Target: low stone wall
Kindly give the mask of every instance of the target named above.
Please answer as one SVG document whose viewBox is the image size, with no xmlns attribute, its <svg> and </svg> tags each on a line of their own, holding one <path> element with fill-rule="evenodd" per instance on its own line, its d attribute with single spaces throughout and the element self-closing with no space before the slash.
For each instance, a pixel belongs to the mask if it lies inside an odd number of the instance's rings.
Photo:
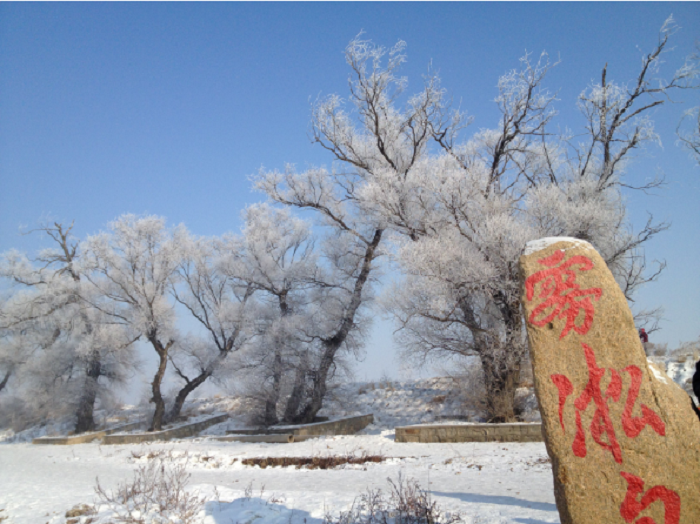
<svg viewBox="0 0 700 524">
<path fill-rule="evenodd" d="M 295 437 L 300 436 L 340 435 L 351 435 L 360 431 L 373 422 L 373 414 L 359 416 L 340 419 L 333 421 L 315 423 L 293 427 L 292 433 Z"/>
<path fill-rule="evenodd" d="M 395 428 L 395 442 L 440 443 L 479 442 L 543 442 L 542 427 L 540 423 L 506 423 L 502 424 L 474 424 L 452 425 L 418 425 Z"/>
<path fill-rule="evenodd" d="M 104 436 L 103 444 L 127 444 L 169 440 L 179 438 L 185 438 L 195 436 L 205 429 L 213 425 L 223 422 L 228 419 L 228 415 L 224 414 L 195 423 L 157 432 L 133 434 L 116 434 Z"/>
<path fill-rule="evenodd" d="M 368 414 L 359 416 L 343 418 L 337 420 L 300 425 L 263 428 L 248 430 L 233 430 L 227 431 L 228 434 L 249 435 L 283 435 L 290 434 L 296 437 L 307 436 L 338 435 L 351 435 L 360 431 L 373 422 L 373 414 Z"/>
<path fill-rule="evenodd" d="M 213 440 L 225 442 L 266 443 L 297 443 L 312 439 L 319 438 L 321 435 L 304 435 L 282 434 L 244 435 L 241 434 L 237 435 L 231 435 L 220 437 L 209 437 Z"/>
<path fill-rule="evenodd" d="M 33 439 L 32 443 L 39 445 L 69 445 L 87 443 L 103 438 L 113 433 L 123 431 L 128 431 L 137 428 L 141 425 L 141 422 L 136 422 L 105 430 L 80 434 L 71 436 L 61 437 L 42 437 Z"/>
</svg>

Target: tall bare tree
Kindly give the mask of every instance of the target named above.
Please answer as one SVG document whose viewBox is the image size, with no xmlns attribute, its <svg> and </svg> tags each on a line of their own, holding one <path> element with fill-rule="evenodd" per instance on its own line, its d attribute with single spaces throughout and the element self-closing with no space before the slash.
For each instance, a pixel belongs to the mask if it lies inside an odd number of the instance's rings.
<svg viewBox="0 0 700 524">
<path fill-rule="evenodd" d="M 15 289 L 9 300 L 5 301 L 0 309 L 0 327 L 4 334 L 3 347 L 7 364 L 0 390 L 6 387 L 13 372 L 19 372 L 21 387 L 31 384 L 33 390 L 21 393 L 27 399 L 34 396 L 26 405 L 30 411 L 35 407 L 40 413 L 44 410 L 36 403 L 41 399 L 58 416 L 67 409 L 72 409 L 75 417 L 75 433 L 81 433 L 95 428 L 94 411 L 98 395 L 109 383 L 123 379 L 125 372 L 134 361 L 131 347 L 136 338 L 125 329 L 112 325 L 109 318 L 91 304 L 100 302 L 85 284 L 84 269 L 81 265 L 81 252 L 78 241 L 71 234 L 74 225 L 66 226 L 57 222 L 34 230 L 47 234 L 54 243 L 54 247 L 45 249 L 33 260 L 18 252 L 5 253 L 0 273 L 15 284 Z"/>
<path fill-rule="evenodd" d="M 261 172 L 255 185 L 275 201 L 288 206 L 313 211 L 329 232 L 326 238 L 326 259 L 336 279 L 327 295 L 325 331 L 311 334 L 319 348 L 317 360 L 311 372 L 309 398 L 292 418 L 297 422 L 310 422 L 321 408 L 327 389 L 327 380 L 333 371 L 338 352 L 345 347 L 357 325 L 358 315 L 366 301 L 378 258 L 383 254 L 382 243 L 388 223 L 384 218 L 375 221 L 367 212 L 361 192 L 368 181 L 380 177 L 398 182 L 407 177 L 425 154 L 434 133 L 449 132 L 444 116 L 442 93 L 435 76 L 428 78 L 422 91 L 410 98 L 404 109 L 397 108 L 396 104 L 405 87 L 405 80 L 394 75 L 405 58 L 403 41 L 389 50 L 373 46 L 370 42 L 358 37 L 349 44 L 344 54 L 351 69 L 349 112 L 340 96 L 332 95 L 316 102 L 313 107 L 312 128 L 313 140 L 331 153 L 338 164 L 332 169 L 313 168 L 299 174 L 289 167 L 283 172 Z M 382 67 L 382 59 L 388 55 L 387 67 Z M 401 220 L 403 210 L 398 207 L 397 212 Z"/>
<path fill-rule="evenodd" d="M 627 170 L 629 155 L 657 137 L 647 113 L 663 104 L 671 91 L 693 86 L 694 71 L 684 66 L 668 82 L 654 80 L 674 24 L 670 18 L 664 25 L 654 50 L 643 57 L 639 75 L 629 88 L 610 81 L 604 66 L 600 82 L 583 91 L 578 102 L 587 123 L 583 137 L 557 137 L 547 130 L 553 116 L 553 97 L 542 86 L 550 65 L 544 54 L 537 63 L 524 56 L 521 67 L 500 78 L 496 101 L 501 114 L 497 128 L 478 131 L 465 142 L 458 142 L 449 134 L 434 133 L 444 152 L 428 158 L 413 179 L 407 178 L 399 188 L 376 179 L 364 192 L 375 202 L 374 209 L 412 242 L 399 242 L 398 259 L 408 277 L 387 300 L 387 307 L 398 315 L 402 339 L 411 354 L 423 357 L 443 353 L 479 356 L 484 371 L 488 416 L 491 421 L 507 421 L 516 419 L 513 400 L 526 347 L 520 312 L 518 257 L 527 240 L 548 236 L 573 236 L 591 241 L 602 253 L 628 297 L 643 284 L 657 277 L 658 270 L 647 273 L 642 244 L 668 226 L 649 221 L 641 231 L 633 233 L 626 218 L 621 188 L 651 189 L 658 181 L 635 186 L 628 181 Z M 420 219 L 400 220 L 399 210 L 412 210 L 403 215 Z"/>
<path fill-rule="evenodd" d="M 173 301 L 169 299 L 169 292 L 174 282 L 178 278 L 177 269 L 182 262 L 186 233 L 183 226 L 168 231 L 163 218 L 153 216 L 139 217 L 132 215 L 124 215 L 110 224 L 110 231 L 90 237 L 86 242 L 85 265 L 88 269 L 86 276 L 98 296 L 107 301 L 105 305 L 93 304 L 116 322 L 129 327 L 149 343 L 158 356 L 159 364 L 151 384 L 152 399 L 155 409 L 149 431 L 161 430 L 165 414 L 165 402 L 161 390 L 161 386 L 168 362 L 169 352 L 179 337 L 175 322 L 176 318 Z"/>
<path fill-rule="evenodd" d="M 228 236 L 223 238 L 181 238 L 180 242 L 185 254 L 177 270 L 179 285 L 172 288 L 173 297 L 198 321 L 204 331 L 203 335 L 184 339 L 168 357 L 176 373 L 184 382 L 173 401 L 167 416 L 168 422 L 177 418 L 187 397 L 221 369 L 230 355 L 239 351 L 250 338 L 250 303 L 255 287 L 245 280 L 244 247 L 240 239 Z M 187 365 L 195 371 L 188 374 Z"/>
</svg>

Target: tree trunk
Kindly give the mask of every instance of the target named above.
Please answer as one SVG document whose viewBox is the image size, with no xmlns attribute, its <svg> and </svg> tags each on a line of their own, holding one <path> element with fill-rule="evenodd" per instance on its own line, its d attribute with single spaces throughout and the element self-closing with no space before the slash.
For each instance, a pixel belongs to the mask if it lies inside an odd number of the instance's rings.
<svg viewBox="0 0 700 524">
<path fill-rule="evenodd" d="M 230 339 L 225 347 L 219 349 L 219 353 L 214 361 L 210 362 L 206 369 L 201 370 L 200 374 L 191 380 L 190 380 L 177 370 L 180 375 L 187 383 L 181 388 L 176 397 L 173 405 L 166 418 L 166 422 L 170 422 L 176 419 L 179 415 L 188 395 L 201 385 L 213 375 L 214 370 L 218 368 L 222 361 L 226 359 L 233 346 L 233 339 Z"/>
<path fill-rule="evenodd" d="M 153 419 L 148 431 L 161 431 L 165 411 L 165 403 L 161 393 L 161 385 L 167 366 L 167 359 L 168 351 L 173 342 L 171 341 L 165 346 L 158 340 L 156 333 L 150 333 L 148 338 L 159 356 L 159 366 L 152 382 L 152 396 L 151 400 L 155 405 Z"/>
<path fill-rule="evenodd" d="M 280 404 L 282 376 L 284 372 L 284 368 L 282 358 L 282 353 L 280 347 L 282 345 L 280 340 L 276 340 L 275 358 L 273 364 L 273 378 L 272 391 L 268 392 L 266 400 L 264 419 L 264 426 L 270 426 L 278 423 L 278 404 Z M 288 289 L 284 289 L 277 294 L 280 310 L 280 314 L 282 319 L 286 318 L 290 313 L 290 308 L 288 302 Z M 284 418 L 286 419 L 286 409 Z"/>
<path fill-rule="evenodd" d="M 335 338 L 324 344 L 324 352 L 319 368 L 315 371 L 313 381 L 313 387 L 310 399 L 301 411 L 291 419 L 291 423 L 298 424 L 312 423 L 316 416 L 323 406 L 323 402 L 327 389 L 327 384 L 328 374 L 334 361 L 335 354 L 342 344 L 341 340 Z"/>
<path fill-rule="evenodd" d="M 499 290 L 493 297 L 494 301 L 500 312 L 505 329 L 505 339 L 502 346 L 496 346 L 492 355 L 481 359 L 484 366 L 488 397 L 487 408 L 493 422 L 516 422 L 517 416 L 515 409 L 515 393 L 520 381 L 520 371 L 525 347 L 523 337 L 523 330 L 519 296 L 515 294 L 510 295 Z M 511 272 L 511 282 L 517 282 L 517 276 Z"/>
<path fill-rule="evenodd" d="M 98 351 L 92 351 L 87 363 L 86 376 L 85 382 L 79 403 L 77 413 L 77 419 L 74 433 L 78 434 L 93 430 L 95 427 L 94 416 L 94 409 L 98 388 L 98 380 L 101 375 L 101 363 L 100 356 Z"/>
<path fill-rule="evenodd" d="M 185 386 L 181 388 L 176 397 L 173 405 L 166 417 L 166 422 L 170 422 L 176 419 L 179 415 L 188 395 L 201 385 L 208 379 L 227 357 L 231 352 L 238 334 L 238 330 L 236 330 L 233 335 L 226 340 L 225 344 L 218 345 L 219 352 L 216 358 L 207 365 L 205 369 L 200 369 L 200 374 L 191 380 L 187 377 L 173 364 L 178 373 L 185 381 Z"/>
<path fill-rule="evenodd" d="M 283 419 L 288 423 L 293 423 L 293 421 L 298 412 L 303 399 L 303 396 L 306 383 L 306 375 L 308 371 L 308 365 L 307 358 L 303 357 L 299 362 L 295 372 L 294 385 L 290 397 L 288 398 Z"/>
<path fill-rule="evenodd" d="M 507 348 L 499 348 L 494 351 L 485 351 L 479 355 L 483 370 L 486 393 L 486 405 L 488 422 L 494 423 L 515 422 L 517 419 L 514 406 L 515 392 L 519 384 L 520 372 L 519 366 L 514 366 L 511 361 L 512 357 L 507 354 Z"/>
<path fill-rule="evenodd" d="M 333 336 L 323 341 L 323 352 L 319 368 L 315 371 L 313 379 L 313 389 L 309 401 L 294 419 L 294 423 L 312 423 L 318 412 L 322 408 L 327 388 L 328 373 L 335 360 L 335 355 L 345 341 L 354 323 L 355 314 L 362 302 L 362 291 L 371 271 L 371 265 L 375 257 L 376 250 L 381 240 L 383 230 L 376 229 L 372 241 L 367 245 L 363 259 L 362 267 L 355 283 L 352 298 L 345 312 L 339 328 Z"/>
<path fill-rule="evenodd" d="M 510 300 L 502 292 L 497 292 L 492 298 L 500 313 L 505 329 L 505 341 L 501 340 L 498 335 L 483 329 L 468 298 L 464 297 L 459 303 L 464 319 L 472 334 L 474 347 L 479 356 L 483 372 L 486 395 L 486 406 L 488 421 L 498 423 L 516 421 L 515 405 L 515 393 L 520 381 L 520 369 L 523 351 L 520 305 L 518 299 Z"/>
<path fill-rule="evenodd" d="M 190 381 L 186 382 L 185 386 L 180 389 L 171 408 L 166 417 L 166 422 L 173 422 L 179 415 L 188 395 L 207 380 L 213 374 L 213 368 L 210 368 L 201 372 L 199 375 Z"/>
<path fill-rule="evenodd" d="M 5 388 L 13 372 L 14 368 L 10 367 L 6 372 L 4 377 L 0 383 L 0 392 Z"/>
<path fill-rule="evenodd" d="M 276 350 L 273 365 L 273 379 L 272 390 L 267 393 L 265 403 L 265 410 L 264 414 L 263 425 L 268 426 L 274 425 L 279 421 L 277 415 L 277 405 L 280 395 L 282 372 L 282 358 L 280 350 Z"/>
</svg>

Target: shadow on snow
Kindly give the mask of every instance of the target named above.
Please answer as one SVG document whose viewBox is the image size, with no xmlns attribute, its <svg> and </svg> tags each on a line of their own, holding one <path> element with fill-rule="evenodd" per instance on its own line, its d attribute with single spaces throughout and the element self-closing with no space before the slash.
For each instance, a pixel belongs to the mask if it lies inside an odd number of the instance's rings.
<svg viewBox="0 0 700 524">
<path fill-rule="evenodd" d="M 438 496 L 455 498 L 463 502 L 478 504 L 491 504 L 509 506 L 517 506 L 522 508 L 542 511 L 553 512 L 558 515 L 556 505 L 551 503 L 531 501 L 511 496 L 498 496 L 473 493 L 455 492 L 445 492 L 433 491 L 432 494 Z M 541 524 L 545 522 L 539 520 L 527 518 L 516 518 L 514 521 L 525 524 Z"/>
<path fill-rule="evenodd" d="M 320 524 L 322 519 L 313 517 L 305 511 L 288 507 L 281 503 L 256 497 L 241 497 L 228 502 L 224 501 L 210 501 L 205 504 L 205 515 L 213 518 L 213 522 L 217 524 L 229 524 L 233 523 L 250 524 L 256 521 L 263 522 L 267 524 Z M 275 500 L 273 495 L 272 500 Z"/>
</svg>

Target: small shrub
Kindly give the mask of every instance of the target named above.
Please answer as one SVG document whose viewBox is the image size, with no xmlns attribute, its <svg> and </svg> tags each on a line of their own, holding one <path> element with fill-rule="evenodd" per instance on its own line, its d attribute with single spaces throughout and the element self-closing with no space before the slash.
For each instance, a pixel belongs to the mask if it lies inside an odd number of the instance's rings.
<svg viewBox="0 0 700 524">
<path fill-rule="evenodd" d="M 153 457 L 146 465 L 140 466 L 134 473 L 133 480 L 129 483 L 120 484 L 115 491 L 109 492 L 102 488 L 98 478 L 95 490 L 101 504 L 107 504 L 114 514 L 111 518 L 117 522 L 129 524 L 165 523 L 191 524 L 204 503 L 204 500 L 185 491 L 190 476 L 186 471 L 186 464 L 173 464 L 173 459 L 171 455 Z"/>
<path fill-rule="evenodd" d="M 342 512 L 335 519 L 328 511 L 324 517 L 323 524 L 454 524 L 462 521 L 460 514 L 443 512 L 431 497 L 429 492 L 422 489 L 416 480 L 412 479 L 405 481 L 400 474 L 397 482 L 387 479 L 390 485 L 388 496 L 380 489 L 369 489 L 363 494 L 356 498 L 348 511 Z"/>
<path fill-rule="evenodd" d="M 138 460 L 144 457 L 148 460 L 158 459 L 171 462 L 173 458 L 172 454 L 172 450 L 160 450 L 156 449 L 147 452 L 147 453 L 142 450 L 130 452 L 131 456 L 134 460 Z"/>
<path fill-rule="evenodd" d="M 78 504 L 66 512 L 65 517 L 68 518 L 72 518 L 91 515 L 95 514 L 96 512 L 93 506 L 86 504 Z"/>
</svg>

